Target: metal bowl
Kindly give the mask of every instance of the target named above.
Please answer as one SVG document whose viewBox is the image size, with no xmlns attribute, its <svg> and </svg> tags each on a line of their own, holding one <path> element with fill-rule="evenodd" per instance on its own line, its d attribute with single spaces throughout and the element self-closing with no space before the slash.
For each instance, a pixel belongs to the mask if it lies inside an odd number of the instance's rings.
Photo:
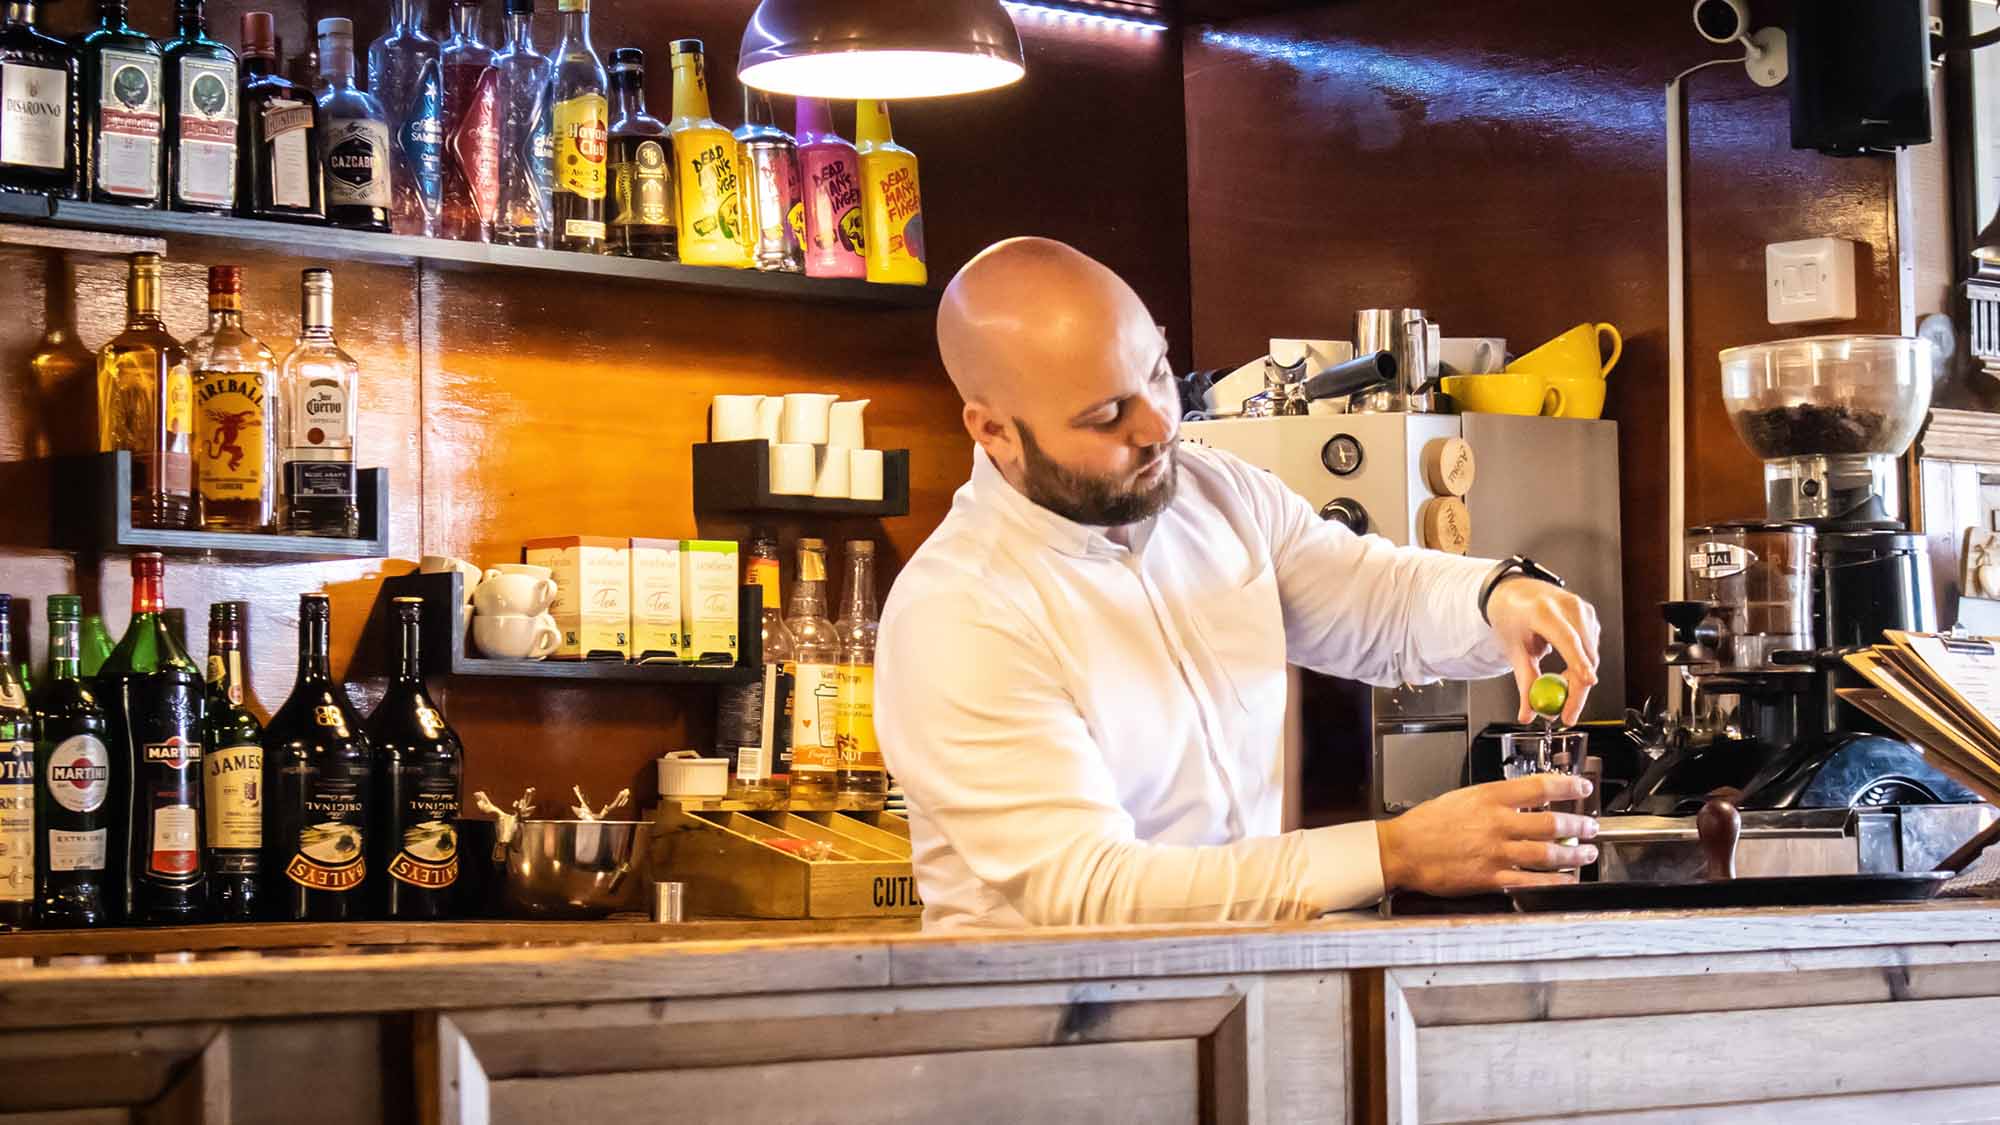
<svg viewBox="0 0 2000 1125">
<path fill-rule="evenodd" d="M 503 901 L 508 915 L 534 918 L 565 919 L 601 918 L 617 911 L 641 909 L 652 824 L 648 821 L 527 820 L 519 822 L 505 846 Z"/>
</svg>

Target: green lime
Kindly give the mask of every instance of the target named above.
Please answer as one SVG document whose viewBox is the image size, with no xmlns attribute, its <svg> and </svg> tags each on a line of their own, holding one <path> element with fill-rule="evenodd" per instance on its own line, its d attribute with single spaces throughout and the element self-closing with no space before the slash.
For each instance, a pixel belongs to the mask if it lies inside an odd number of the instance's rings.
<svg viewBox="0 0 2000 1125">
<path fill-rule="evenodd" d="M 1565 707 L 1568 696 L 1568 686 L 1565 679 L 1555 674 L 1542 674 L 1531 685 L 1528 695 L 1531 710 L 1539 715 L 1551 717 L 1559 716 Z"/>
</svg>

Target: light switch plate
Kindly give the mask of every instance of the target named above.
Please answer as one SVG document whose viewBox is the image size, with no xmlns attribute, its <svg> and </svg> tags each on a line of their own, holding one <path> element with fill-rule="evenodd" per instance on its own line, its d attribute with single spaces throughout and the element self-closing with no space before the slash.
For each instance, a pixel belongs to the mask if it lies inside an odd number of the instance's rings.
<svg viewBox="0 0 2000 1125">
<path fill-rule="evenodd" d="M 1766 245 L 1767 298 L 1767 319 L 1773 325 L 1809 323 L 1853 319 L 1856 315 L 1856 243 L 1851 240 L 1827 237 Z"/>
</svg>

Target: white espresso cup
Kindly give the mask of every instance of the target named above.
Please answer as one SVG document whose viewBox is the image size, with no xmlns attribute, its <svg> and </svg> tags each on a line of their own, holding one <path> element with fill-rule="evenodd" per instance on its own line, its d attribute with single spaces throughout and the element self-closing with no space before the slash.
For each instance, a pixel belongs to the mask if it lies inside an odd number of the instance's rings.
<svg viewBox="0 0 2000 1125">
<path fill-rule="evenodd" d="M 1485 374 L 1502 372 L 1506 363 L 1506 342 L 1504 338 L 1474 338 L 1443 338 L 1439 344 L 1439 358 L 1443 367 L 1448 368 L 1447 374 Z"/>
<path fill-rule="evenodd" d="M 792 393 L 784 396 L 784 406 L 780 427 L 780 440 L 785 443 L 824 444 L 828 443 L 830 410 L 839 395 L 827 393 Z"/>
<path fill-rule="evenodd" d="M 813 495 L 817 479 L 817 446 L 801 443 L 778 443 L 770 446 L 770 490 L 775 495 Z"/>
<path fill-rule="evenodd" d="M 856 449 L 848 451 L 850 467 L 848 495 L 854 500 L 873 501 L 882 501 L 884 492 L 883 475 L 884 455 L 882 450 Z"/>
<path fill-rule="evenodd" d="M 546 612 L 559 591 L 548 568 L 521 564 L 510 564 L 487 570 L 472 600 L 479 614 L 501 616 L 530 616 Z"/>
<path fill-rule="evenodd" d="M 474 615 L 472 622 L 473 639 L 481 654 L 490 658 L 541 660 L 557 648 L 561 639 L 560 631 L 553 618 L 545 613 L 530 615 L 489 614 L 481 612 Z"/>
<path fill-rule="evenodd" d="M 716 442 L 753 440 L 761 436 L 758 425 L 759 415 L 765 396 L 741 394 L 718 394 L 712 399 L 710 440 Z"/>
<path fill-rule="evenodd" d="M 835 446 L 826 446 L 817 448 L 817 473 L 813 495 L 820 498 L 843 499 L 849 497 L 850 459 L 851 449 Z"/>
<path fill-rule="evenodd" d="M 483 576 L 483 571 L 472 563 L 455 557 L 430 555 L 420 558 L 420 572 L 427 574 L 442 574 L 456 571 L 461 575 L 464 601 L 469 604 Z"/>
</svg>

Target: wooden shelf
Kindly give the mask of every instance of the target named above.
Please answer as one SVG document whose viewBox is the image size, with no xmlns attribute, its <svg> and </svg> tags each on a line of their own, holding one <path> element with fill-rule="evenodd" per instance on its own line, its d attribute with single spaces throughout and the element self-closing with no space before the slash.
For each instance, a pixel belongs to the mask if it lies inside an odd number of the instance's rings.
<svg viewBox="0 0 2000 1125">
<path fill-rule="evenodd" d="M 645 665 L 611 661 L 515 660 L 485 658 L 469 653 L 461 611 L 465 603 L 463 579 L 456 571 L 443 574 L 414 573 L 385 579 L 377 600 L 383 606 L 393 597 L 420 597 L 425 601 L 421 641 L 426 674 L 441 676 L 527 678 L 683 685 L 717 685 L 751 683 L 759 676 L 762 664 L 761 641 L 762 591 L 757 586 L 744 586 L 739 593 L 739 659 L 736 665 Z"/>
<path fill-rule="evenodd" d="M 828 516 L 892 518 L 906 516 L 909 511 L 909 451 L 901 450 L 884 451 L 883 500 L 834 499 L 771 493 L 769 444 L 761 440 L 694 444 L 692 474 L 694 485 L 693 507 L 697 514 L 751 516 L 780 513 Z"/>
<path fill-rule="evenodd" d="M 879 284 L 847 279 L 817 279 L 795 274 L 696 266 L 646 260 L 348 230 L 326 226 L 239 218 L 231 216 L 150 210 L 56 199 L 52 206 L 44 196 L 0 194 L 0 218 L 25 220 L 49 227 L 158 237 L 197 238 L 265 247 L 296 256 L 327 260 L 353 260 L 403 264 L 422 262 L 442 268 L 472 271 L 532 271 L 613 278 L 687 289 L 816 302 L 913 308 L 935 305 L 937 293 L 928 287 Z"/>
<path fill-rule="evenodd" d="M 131 515 L 132 456 L 128 450 L 111 453 L 58 458 L 53 461 L 55 543 L 68 549 L 106 553 L 153 551 L 178 554 L 220 554 L 298 560 L 373 558 L 388 556 L 388 490 L 385 470 L 367 469 L 356 472 L 361 537 L 352 539 L 275 534 L 150 529 L 133 526 Z"/>
</svg>

